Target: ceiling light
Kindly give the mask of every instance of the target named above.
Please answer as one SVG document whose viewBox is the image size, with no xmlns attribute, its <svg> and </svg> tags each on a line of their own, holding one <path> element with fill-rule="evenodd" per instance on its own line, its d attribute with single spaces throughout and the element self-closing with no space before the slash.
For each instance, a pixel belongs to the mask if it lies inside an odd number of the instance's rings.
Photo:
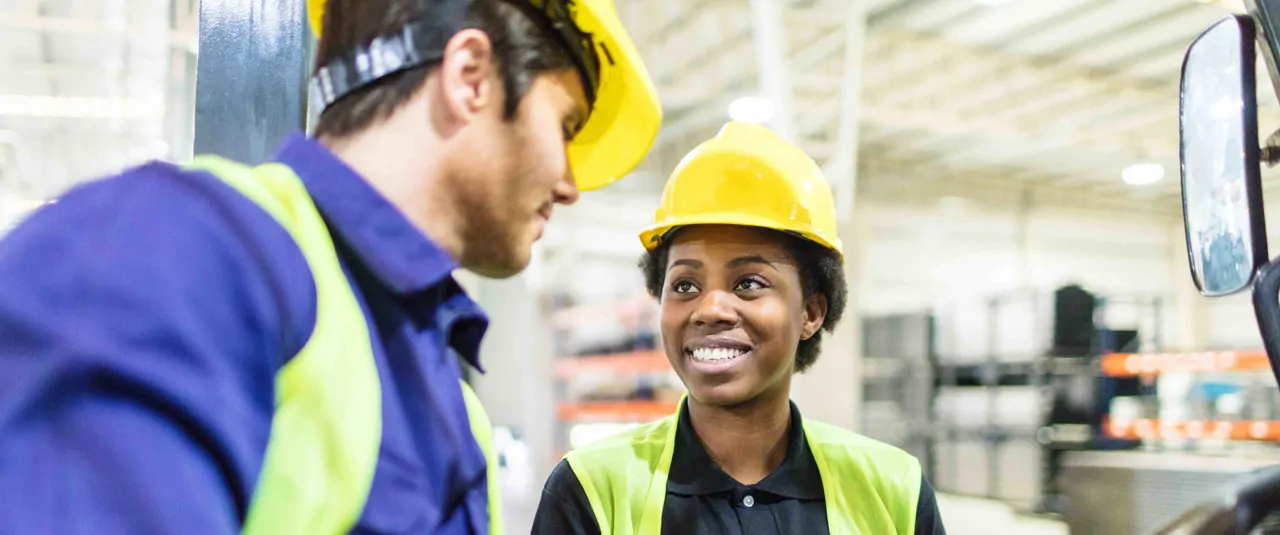
<svg viewBox="0 0 1280 535">
<path fill-rule="evenodd" d="M 1161 181 L 1164 177 L 1165 171 L 1163 165 L 1156 163 L 1141 163 L 1127 166 L 1122 172 L 1122 180 L 1127 184 L 1135 186 L 1141 186 L 1150 185 Z"/>
<path fill-rule="evenodd" d="M 1014 0 L 974 0 L 975 3 L 982 5 L 990 6 L 994 6 L 1006 4 L 1011 2 Z"/>
<path fill-rule="evenodd" d="M 758 97 L 741 97 L 730 103 L 727 110 L 730 118 L 735 121 L 752 124 L 766 124 L 774 118 L 775 110 L 771 101 Z"/>
</svg>

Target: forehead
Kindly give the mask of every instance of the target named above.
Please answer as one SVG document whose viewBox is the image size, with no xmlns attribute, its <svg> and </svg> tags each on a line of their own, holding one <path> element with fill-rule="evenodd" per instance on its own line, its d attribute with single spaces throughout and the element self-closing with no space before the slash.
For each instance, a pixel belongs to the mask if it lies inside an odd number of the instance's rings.
<svg viewBox="0 0 1280 535">
<path fill-rule="evenodd" d="M 788 242 L 783 234 L 772 230 L 754 227 L 730 225 L 698 225 L 683 229 L 676 234 L 671 245 L 668 262 L 681 258 L 698 258 L 730 260 L 737 257 L 751 255 L 763 257 L 772 261 L 788 260 L 791 256 Z"/>
</svg>

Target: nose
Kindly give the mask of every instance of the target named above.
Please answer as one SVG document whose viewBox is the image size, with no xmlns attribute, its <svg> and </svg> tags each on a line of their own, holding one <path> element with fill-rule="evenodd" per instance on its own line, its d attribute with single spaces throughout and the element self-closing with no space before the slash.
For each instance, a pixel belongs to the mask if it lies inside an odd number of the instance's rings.
<svg viewBox="0 0 1280 535">
<path fill-rule="evenodd" d="M 737 325 L 739 318 L 731 303 L 734 298 L 730 293 L 716 290 L 704 293 L 697 303 L 697 307 L 690 320 L 697 326 L 705 326 L 718 324 L 732 326 Z"/>
<path fill-rule="evenodd" d="M 566 152 L 566 168 L 565 173 L 561 180 L 557 182 L 553 190 L 553 201 L 558 204 L 567 205 L 571 205 L 578 201 L 580 194 L 573 171 Z"/>
</svg>

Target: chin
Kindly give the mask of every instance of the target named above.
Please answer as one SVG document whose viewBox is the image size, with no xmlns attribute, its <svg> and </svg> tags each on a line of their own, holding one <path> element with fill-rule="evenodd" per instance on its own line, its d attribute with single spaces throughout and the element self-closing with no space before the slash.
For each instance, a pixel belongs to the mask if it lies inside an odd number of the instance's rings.
<svg viewBox="0 0 1280 535">
<path fill-rule="evenodd" d="M 738 381 L 731 382 L 714 385 L 700 385 L 688 387 L 690 397 L 696 400 L 702 405 L 718 407 L 733 407 L 750 401 L 756 397 L 756 392 L 752 389 Z"/>
<path fill-rule="evenodd" d="M 529 245 L 510 249 L 504 254 L 498 254 L 488 255 L 490 258 L 482 258 L 467 262 L 463 262 L 462 267 L 486 278 L 501 279 L 506 279 L 517 275 L 527 268 L 531 260 L 531 253 Z"/>
<path fill-rule="evenodd" d="M 529 264 L 527 255 L 523 262 L 494 263 L 481 266 L 464 266 L 470 271 L 487 278 L 496 279 L 507 279 L 515 276 L 522 272 Z"/>
</svg>

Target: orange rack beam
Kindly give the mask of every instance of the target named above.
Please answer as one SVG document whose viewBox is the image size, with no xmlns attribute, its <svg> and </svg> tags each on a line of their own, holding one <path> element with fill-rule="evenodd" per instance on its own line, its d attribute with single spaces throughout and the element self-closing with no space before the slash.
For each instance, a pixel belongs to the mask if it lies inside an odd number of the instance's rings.
<svg viewBox="0 0 1280 535">
<path fill-rule="evenodd" d="M 580 357 L 563 357 L 557 360 L 555 364 L 556 375 L 566 377 L 585 372 L 607 372 L 621 375 L 626 374 L 670 371 L 671 367 L 664 353 L 660 351 L 638 351 L 640 352 Z"/>
<path fill-rule="evenodd" d="M 1280 439 L 1280 421 L 1206 421 L 1164 422 L 1154 419 L 1140 419 L 1127 422 L 1108 421 L 1103 425 L 1109 436 L 1126 439 L 1183 438 L 1195 439 L 1214 438 L 1220 439 L 1275 441 Z"/>
<path fill-rule="evenodd" d="M 1103 357 L 1101 365 L 1102 372 L 1106 375 L 1116 377 L 1146 375 L 1153 375 L 1171 372 L 1222 372 L 1245 371 L 1271 371 L 1271 365 L 1264 351 L 1227 351 L 1221 352 L 1130 354 L 1110 354 Z"/>
<path fill-rule="evenodd" d="M 616 422 L 647 422 L 668 416 L 675 413 L 678 407 L 677 403 L 652 401 L 620 401 L 616 402 L 593 402 L 561 403 L 558 408 L 559 418 L 564 421 L 590 420 Z"/>
</svg>

